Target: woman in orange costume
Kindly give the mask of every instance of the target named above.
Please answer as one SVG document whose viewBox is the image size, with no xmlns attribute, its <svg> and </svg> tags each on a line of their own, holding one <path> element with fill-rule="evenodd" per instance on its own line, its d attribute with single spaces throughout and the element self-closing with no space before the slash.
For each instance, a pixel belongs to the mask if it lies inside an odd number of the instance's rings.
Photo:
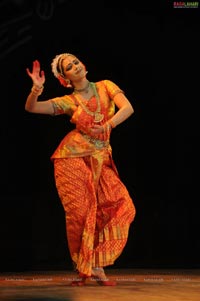
<svg viewBox="0 0 200 301">
<path fill-rule="evenodd" d="M 126 245 L 130 224 L 134 220 L 136 211 L 133 201 L 121 180 L 112 158 L 112 149 L 110 143 L 110 134 L 113 129 L 133 114 L 134 110 L 124 93 L 115 83 L 109 80 L 102 80 L 94 83 L 89 81 L 86 76 L 87 72 L 85 66 L 75 55 L 68 53 L 56 55 L 51 64 L 53 73 L 63 86 L 70 88 L 72 92 L 62 96 L 43 101 L 37 101 L 43 90 L 45 79 L 45 72 L 40 70 L 40 64 L 37 60 L 33 62 L 32 72 L 27 67 L 27 74 L 31 77 L 33 84 L 31 91 L 26 100 L 25 110 L 32 113 L 55 115 L 62 114 L 68 114 L 75 128 L 66 135 L 50 158 L 54 165 L 55 184 L 66 215 L 66 231 L 70 254 L 79 276 L 71 285 L 84 285 L 87 278 L 91 276 L 95 278 L 100 285 L 115 285 L 115 282 L 107 280 L 103 267 L 114 264 Z"/>
</svg>

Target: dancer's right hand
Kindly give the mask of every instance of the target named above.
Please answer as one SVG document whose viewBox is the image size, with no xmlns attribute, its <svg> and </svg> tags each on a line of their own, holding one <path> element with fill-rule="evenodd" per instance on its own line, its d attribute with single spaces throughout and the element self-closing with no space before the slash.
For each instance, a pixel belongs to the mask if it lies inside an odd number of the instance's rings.
<svg viewBox="0 0 200 301">
<path fill-rule="evenodd" d="M 45 75 L 43 70 L 40 70 L 40 64 L 38 60 L 35 60 L 33 63 L 32 72 L 28 69 L 30 68 L 26 68 L 27 73 L 31 78 L 33 82 L 33 84 L 39 87 L 40 87 L 44 84 L 45 80 Z"/>
</svg>

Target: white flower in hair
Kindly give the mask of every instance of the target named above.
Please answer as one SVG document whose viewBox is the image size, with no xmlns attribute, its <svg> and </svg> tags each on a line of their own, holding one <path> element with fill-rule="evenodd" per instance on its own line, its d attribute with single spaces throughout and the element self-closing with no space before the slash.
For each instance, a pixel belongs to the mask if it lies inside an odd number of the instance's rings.
<svg viewBox="0 0 200 301">
<path fill-rule="evenodd" d="M 69 56 L 73 56 L 72 54 L 68 53 L 61 53 L 63 54 L 56 55 L 51 64 L 52 70 L 53 73 L 56 78 L 58 78 L 59 75 L 62 75 L 62 73 L 57 70 L 60 70 L 60 66 L 58 66 L 60 60 L 63 56 L 63 58 Z"/>
</svg>

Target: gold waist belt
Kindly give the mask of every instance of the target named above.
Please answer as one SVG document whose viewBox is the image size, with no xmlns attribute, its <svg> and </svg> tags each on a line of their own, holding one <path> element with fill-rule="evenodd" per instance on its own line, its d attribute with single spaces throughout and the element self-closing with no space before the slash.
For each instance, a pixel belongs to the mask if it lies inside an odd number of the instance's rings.
<svg viewBox="0 0 200 301">
<path fill-rule="evenodd" d="M 109 146 L 109 141 L 103 141 L 92 137 L 82 132 L 81 133 L 82 135 L 88 142 L 93 144 L 97 149 L 101 149 Z"/>
</svg>

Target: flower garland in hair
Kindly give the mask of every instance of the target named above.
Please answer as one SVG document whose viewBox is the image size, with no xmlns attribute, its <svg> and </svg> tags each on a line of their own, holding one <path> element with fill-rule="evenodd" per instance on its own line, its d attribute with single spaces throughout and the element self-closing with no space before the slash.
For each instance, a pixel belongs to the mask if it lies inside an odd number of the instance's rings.
<svg viewBox="0 0 200 301">
<path fill-rule="evenodd" d="M 70 82 L 70 80 L 64 78 L 64 77 L 61 72 L 58 71 L 58 66 L 60 59 L 61 59 L 68 56 L 74 56 L 73 54 L 67 53 L 61 53 L 63 54 L 56 55 L 51 64 L 52 70 L 52 71 L 54 75 L 64 87 L 71 88 L 72 86 Z"/>
</svg>

